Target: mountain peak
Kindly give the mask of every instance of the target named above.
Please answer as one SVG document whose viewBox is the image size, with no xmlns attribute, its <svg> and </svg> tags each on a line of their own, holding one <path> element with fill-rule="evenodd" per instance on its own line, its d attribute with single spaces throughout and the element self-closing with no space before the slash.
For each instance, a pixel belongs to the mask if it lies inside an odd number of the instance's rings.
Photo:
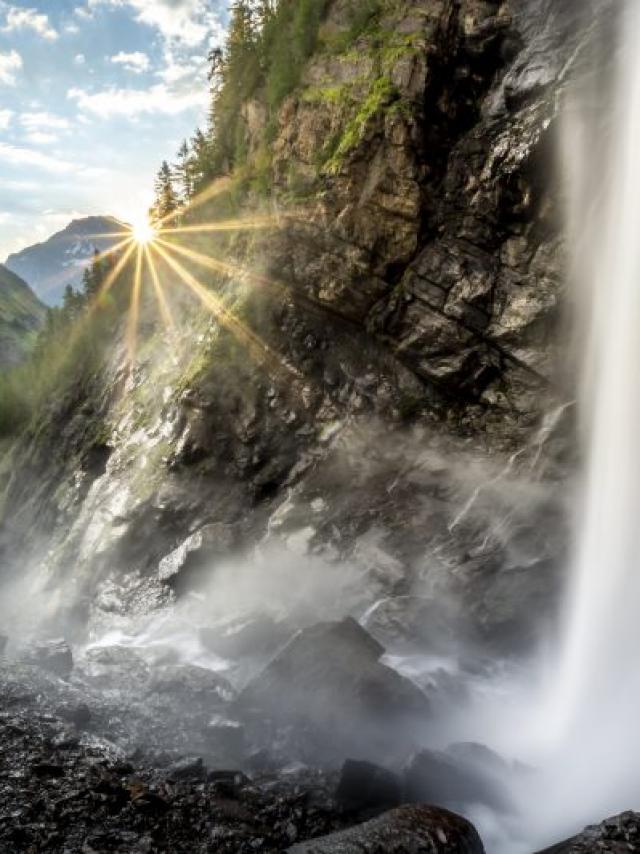
<svg viewBox="0 0 640 854">
<path fill-rule="evenodd" d="M 5 263 L 6 268 L 29 283 L 39 298 L 49 306 L 61 303 L 66 285 L 79 286 L 85 269 L 93 257 L 95 251 L 105 251 L 119 241 L 118 233 L 122 231 L 123 223 L 111 215 L 99 216 L 93 215 L 72 220 L 67 226 L 40 243 L 35 244 L 9 256 Z"/>
</svg>

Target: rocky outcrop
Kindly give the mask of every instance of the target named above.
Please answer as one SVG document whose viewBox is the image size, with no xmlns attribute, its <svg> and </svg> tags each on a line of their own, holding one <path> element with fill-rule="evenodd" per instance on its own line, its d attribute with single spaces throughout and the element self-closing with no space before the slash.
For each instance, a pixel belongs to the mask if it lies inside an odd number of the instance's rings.
<svg viewBox="0 0 640 854">
<path fill-rule="evenodd" d="M 198 586 L 229 560 L 245 561 L 252 549 L 281 549 L 311 573 L 314 559 L 350 567 L 355 590 L 341 614 L 364 610 L 386 596 L 448 596 L 453 606 L 447 631 L 511 649 L 534 641 L 540 613 L 548 614 L 555 600 L 566 539 L 558 484 L 570 468 L 571 408 L 564 401 L 555 354 L 563 294 L 564 264 L 558 185 L 549 178 L 564 88 L 577 66 L 589 28 L 575 4 L 436 0 L 425 3 L 383 3 L 374 20 L 354 35 L 348 3 L 330 3 L 319 46 L 304 72 L 302 85 L 282 106 L 273 149 L 274 212 L 281 226 L 224 243 L 227 270 L 210 283 L 232 305 L 240 323 L 231 329 L 181 301 L 176 308 L 178 330 L 168 338 L 151 318 L 142 332 L 137 369 L 129 373 L 121 338 L 89 385 L 71 387 L 29 431 L 0 475 L 4 484 L 0 555 L 6 575 L 22 560 L 64 588 L 65 625 L 157 606 Z M 264 126 L 259 103 L 244 109 L 249 138 Z"/>
<path fill-rule="evenodd" d="M 321 838 L 298 844 L 287 849 L 289 854 L 372 854 L 383 851 L 393 854 L 469 854 L 485 854 L 482 842 L 472 825 L 462 818 L 447 811 L 425 806 L 404 806 L 385 814 L 362 825 Z"/>
<path fill-rule="evenodd" d="M 640 814 L 629 811 L 618 816 L 610 818 L 598 825 L 588 827 L 580 834 L 571 839 L 548 848 L 538 854 L 587 854 L 596 850 L 605 854 L 623 854 L 623 852 L 633 852 L 640 851 Z"/>
</svg>

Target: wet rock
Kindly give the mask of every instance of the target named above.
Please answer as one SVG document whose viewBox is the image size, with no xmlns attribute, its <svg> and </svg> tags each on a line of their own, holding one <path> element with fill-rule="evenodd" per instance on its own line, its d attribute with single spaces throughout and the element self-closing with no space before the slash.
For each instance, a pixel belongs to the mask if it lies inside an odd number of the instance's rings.
<svg viewBox="0 0 640 854">
<path fill-rule="evenodd" d="M 23 656 L 24 661 L 37 666 L 48 672 L 61 677 L 68 677 L 72 670 L 74 662 L 71 648 L 64 639 L 50 639 L 52 640 L 37 641 L 28 647 Z"/>
<path fill-rule="evenodd" d="M 297 756 L 308 762 L 315 756 L 322 762 L 333 756 L 344 758 L 355 750 L 381 758 L 406 748 L 428 722 L 430 711 L 428 700 L 416 685 L 379 661 L 385 649 L 351 617 L 339 622 L 320 623 L 297 633 L 260 674 L 250 681 L 239 697 L 239 707 L 259 722 L 270 719 L 278 725 L 292 728 L 289 741 Z M 264 730 L 259 738 L 262 744 L 267 736 Z"/>
<path fill-rule="evenodd" d="M 200 632 L 200 638 L 205 648 L 223 658 L 236 659 L 246 656 L 254 656 L 265 657 L 274 652 L 291 634 L 290 630 L 267 615 L 253 615 L 243 618 L 235 618 L 215 627 L 201 627 Z"/>
<path fill-rule="evenodd" d="M 362 625 L 391 652 L 403 653 L 415 651 L 437 652 L 444 650 L 451 652 L 460 636 L 460 628 L 454 612 L 441 601 L 437 602 L 431 598 L 407 595 L 385 598 L 376 603 L 367 613 L 362 621 Z"/>
<path fill-rule="evenodd" d="M 467 820 L 445 810 L 423 806 L 402 806 L 356 827 L 295 845 L 287 849 L 288 854 L 383 854 L 484 854 L 484 848 L 476 830 Z"/>
<path fill-rule="evenodd" d="M 183 664 L 175 665 L 171 664 L 158 667 L 154 670 L 148 683 L 147 690 L 149 694 L 172 695 L 177 697 L 184 702 L 195 701 L 199 703 L 211 703 L 211 708 L 231 700 L 234 695 L 233 688 L 225 678 L 212 671 L 195 665 Z"/>
<path fill-rule="evenodd" d="M 504 781 L 506 766 L 495 754 L 478 745 L 478 750 L 455 749 L 443 752 L 421 750 L 410 759 L 403 771 L 404 800 L 417 803 L 425 802 L 459 810 L 470 805 L 481 804 L 500 811 L 509 811 L 511 803 Z"/>
<path fill-rule="evenodd" d="M 195 575 L 207 565 L 213 559 L 228 554 L 235 542 L 235 536 L 231 527 L 224 524 L 210 524 L 204 526 L 190 535 L 178 546 L 160 561 L 158 567 L 158 578 L 163 582 L 174 585 L 187 583 L 191 576 Z"/>
<path fill-rule="evenodd" d="M 139 654 L 133 649 L 126 646 L 113 645 L 90 648 L 86 652 L 84 658 L 79 664 L 81 670 L 89 679 L 102 687 L 110 687 L 120 690 L 133 683 L 143 686 L 149 679 L 149 668 Z"/>
<path fill-rule="evenodd" d="M 546 849 L 537 854 L 591 854 L 596 851 L 600 854 L 628 854 L 628 852 L 640 852 L 640 813 L 629 811 L 608 819 L 597 825 L 587 827 L 583 832 L 572 838 Z"/>
<path fill-rule="evenodd" d="M 343 765 L 339 782 L 335 795 L 338 806 L 347 813 L 365 813 L 374 814 L 398 805 L 402 802 L 401 780 L 394 774 L 386 769 L 369 762 L 348 759 Z"/>
<path fill-rule="evenodd" d="M 244 757 L 245 745 L 245 727 L 238 721 L 229 719 L 222 716 L 216 716 L 207 723 L 204 732 L 205 743 L 215 757 L 220 761 L 237 761 Z"/>
<path fill-rule="evenodd" d="M 206 777 L 207 773 L 202 757 L 183 757 L 177 760 L 167 767 L 166 772 L 168 779 L 173 781 L 188 780 L 201 780 Z"/>
<path fill-rule="evenodd" d="M 58 707 L 55 712 L 59 717 L 73 724 L 79 729 L 84 729 L 89 725 L 92 716 L 89 707 L 84 703 L 74 704 L 70 703 Z"/>
</svg>

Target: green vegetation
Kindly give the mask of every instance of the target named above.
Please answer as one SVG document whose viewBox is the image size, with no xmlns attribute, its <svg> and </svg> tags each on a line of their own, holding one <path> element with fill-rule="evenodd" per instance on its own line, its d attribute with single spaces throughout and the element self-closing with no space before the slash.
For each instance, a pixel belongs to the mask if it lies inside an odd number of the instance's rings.
<svg viewBox="0 0 640 854">
<path fill-rule="evenodd" d="M 173 164 L 163 162 L 155 183 L 155 200 L 150 213 L 156 221 L 172 217 L 187 221 L 239 218 L 246 208 L 247 193 L 268 197 L 273 187 L 271 144 L 277 135 L 278 115 L 284 101 L 292 92 L 311 105 L 332 105 L 332 129 L 309 167 L 292 163 L 285 173 L 284 199 L 299 200 L 314 192 L 316 175 L 337 173 L 347 155 L 361 143 L 377 114 L 406 107 L 393 83 L 395 66 L 402 57 L 418 49 L 413 37 L 384 27 L 382 15 L 388 0 L 352 0 L 338 25 L 324 23 L 329 0 L 236 0 L 233 6 L 225 50 L 215 49 L 209 55 L 210 107 L 208 125 L 183 142 Z M 96 256 L 79 291 L 68 288 L 61 308 L 50 310 L 30 360 L 0 376 L 0 440 L 19 431 L 43 403 L 97 374 L 117 322 L 127 307 L 131 282 L 129 276 L 110 290 L 108 298 L 99 300 L 100 289 L 113 263 Z M 337 62 L 349 65 L 346 82 L 324 81 L 302 89 L 303 72 L 310 56 L 316 52 L 327 59 L 329 69 Z M 218 257 L 248 237 L 231 232 L 227 236 L 208 234 L 199 248 L 206 254 L 218 251 Z M 195 351 L 184 382 L 201 376 L 212 359 L 224 354 Z M 214 348 L 221 348 L 226 336 L 222 336 Z M 198 237 L 193 238 L 193 248 L 198 248 Z"/>
<path fill-rule="evenodd" d="M 44 326 L 38 335 L 30 357 L 15 367 L 0 373 L 0 440 L 17 434 L 43 406 L 54 402 L 73 384 L 80 384 L 93 375 L 101 363 L 102 355 L 112 339 L 114 322 L 122 314 L 128 298 L 126 291 L 122 286 L 115 285 L 106 296 L 99 296 L 101 286 L 116 262 L 117 258 L 101 259 L 97 253 L 92 264 L 85 272 L 82 289 L 77 291 L 68 285 L 62 307 L 48 309 Z"/>
</svg>

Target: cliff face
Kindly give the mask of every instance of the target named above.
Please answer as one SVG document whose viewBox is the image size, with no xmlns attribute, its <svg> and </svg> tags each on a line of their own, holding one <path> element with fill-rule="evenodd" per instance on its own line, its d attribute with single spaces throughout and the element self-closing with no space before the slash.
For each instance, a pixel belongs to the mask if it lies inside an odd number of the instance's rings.
<svg viewBox="0 0 640 854">
<path fill-rule="evenodd" d="M 558 188 L 552 177 L 558 118 L 565 82 L 579 59 L 588 23 L 570 3 L 463 0 L 394 3 L 345 47 L 345 32 L 353 29 L 352 5 L 334 0 L 323 26 L 324 46 L 309 62 L 301 88 L 282 105 L 273 148 L 273 174 L 278 210 L 293 213 L 285 228 L 231 244 L 225 257 L 245 272 L 219 276 L 215 284 L 256 333 L 244 337 L 189 307 L 172 337 L 148 325 L 135 373 L 129 377 L 119 343 L 90 387 L 71 387 L 4 461 L 2 551 L 6 574 L 20 561 L 50 575 L 65 608 L 80 603 L 82 614 L 151 606 L 196 584 L 200 574 L 255 545 L 305 566 L 346 567 L 361 606 L 389 592 L 447 593 L 465 615 L 465 629 L 494 642 L 530 641 L 537 612 L 546 612 L 557 585 L 565 537 L 556 483 L 567 475 L 566 422 L 570 410 L 555 379 L 564 276 Z M 259 101 L 245 106 L 247 144 L 255 147 L 265 115 Z M 25 556 L 25 531 L 40 531 Z"/>
</svg>

